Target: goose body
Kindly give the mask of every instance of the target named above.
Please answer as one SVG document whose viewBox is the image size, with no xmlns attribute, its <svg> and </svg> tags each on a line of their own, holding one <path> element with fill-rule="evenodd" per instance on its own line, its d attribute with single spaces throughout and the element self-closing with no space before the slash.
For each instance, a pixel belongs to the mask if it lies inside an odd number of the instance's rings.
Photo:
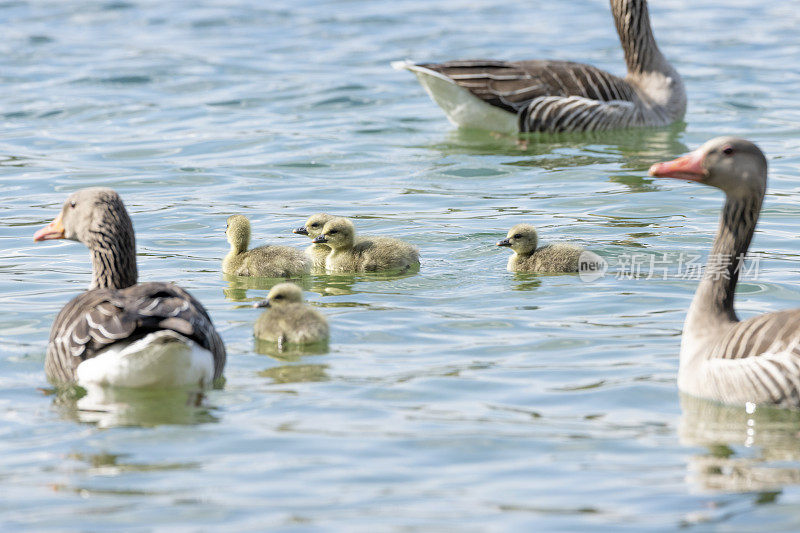
<svg viewBox="0 0 800 533">
<path fill-rule="evenodd" d="M 120 197 L 110 188 L 90 188 L 73 193 L 66 201 L 61 212 L 52 223 L 35 234 L 35 241 L 66 238 L 84 243 L 92 254 L 93 280 L 89 290 L 75 297 L 62 308 L 52 325 L 45 363 L 47 378 L 57 383 L 77 383 L 81 385 L 106 385 L 126 387 L 159 387 L 208 386 L 222 375 L 226 357 L 224 345 L 204 307 L 190 294 L 175 284 L 158 282 L 138 283 L 133 226 Z"/>
<path fill-rule="evenodd" d="M 774 312 L 739 321 L 734 309 L 735 290 L 739 274 L 759 216 L 767 181 L 767 161 L 760 149 L 748 141 L 731 137 L 721 137 L 710 141 L 691 154 L 672 161 L 652 165 L 650 175 L 696 181 L 722 189 L 727 194 L 718 229 L 705 271 L 686 316 L 681 344 L 678 385 L 681 390 L 691 395 L 733 404 L 755 403 L 800 409 L 800 309 Z"/>
<path fill-rule="evenodd" d="M 498 242 L 497 246 L 509 247 L 514 251 L 507 264 L 507 270 L 513 272 L 579 272 L 579 258 L 584 249 L 574 245 L 563 243 L 559 243 L 538 247 L 538 236 L 534 226 L 527 224 L 517 224 L 509 230 L 506 238 Z"/>
<path fill-rule="evenodd" d="M 326 223 L 321 234 L 314 239 L 313 243 L 324 243 L 331 247 L 331 252 L 327 255 L 325 264 L 328 271 L 339 272 L 361 272 L 400 271 L 409 269 L 419 265 L 419 252 L 417 248 L 400 240 L 386 237 L 367 237 L 356 240 L 355 229 L 351 221 L 345 218 L 337 217 Z"/>
<path fill-rule="evenodd" d="M 611 0 L 611 9 L 627 63 L 627 76 L 621 78 L 589 65 L 566 61 L 531 60 L 527 61 L 465 60 L 423 64 L 401 61 L 393 63 L 394 68 L 412 71 L 430 96 L 443 110 L 451 122 L 458 127 L 482 129 L 506 133 L 525 132 L 562 132 L 597 131 L 631 127 L 664 126 L 681 119 L 685 113 L 686 93 L 680 76 L 659 51 L 652 32 L 646 0 Z"/>
<path fill-rule="evenodd" d="M 286 246 L 267 245 L 248 250 L 251 234 L 250 222 L 244 215 L 233 215 L 227 218 L 226 236 L 231 247 L 229 252 L 223 260 L 222 267 L 223 273 L 240 276 L 279 277 L 296 277 L 309 273 L 312 265 L 312 260 L 300 250 Z"/>
<path fill-rule="evenodd" d="M 266 301 L 256 306 L 268 308 L 258 319 L 254 327 L 254 333 L 257 338 L 268 341 L 277 343 L 282 346 L 288 343 L 295 344 L 313 344 L 327 341 L 329 336 L 329 327 L 326 319 L 322 314 L 303 302 L 302 291 L 297 285 L 290 283 L 281 283 L 272 288 Z"/>
</svg>

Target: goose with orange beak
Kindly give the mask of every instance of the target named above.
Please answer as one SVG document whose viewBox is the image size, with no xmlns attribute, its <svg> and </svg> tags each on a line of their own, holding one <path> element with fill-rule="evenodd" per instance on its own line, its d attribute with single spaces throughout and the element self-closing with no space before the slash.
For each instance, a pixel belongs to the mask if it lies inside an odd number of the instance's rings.
<svg viewBox="0 0 800 533">
<path fill-rule="evenodd" d="M 721 137 L 709 141 L 696 151 L 672 161 L 654 164 L 649 171 L 652 176 L 674 178 L 693 181 L 721 189 L 727 195 L 718 228 L 705 270 L 686 317 L 681 342 L 678 386 L 683 392 L 700 397 L 732 404 L 753 403 L 800 409 L 800 309 L 774 312 L 739 321 L 734 308 L 735 289 L 759 216 L 766 189 L 767 177 L 767 161 L 761 150 L 748 140 L 732 137 Z"/>
</svg>

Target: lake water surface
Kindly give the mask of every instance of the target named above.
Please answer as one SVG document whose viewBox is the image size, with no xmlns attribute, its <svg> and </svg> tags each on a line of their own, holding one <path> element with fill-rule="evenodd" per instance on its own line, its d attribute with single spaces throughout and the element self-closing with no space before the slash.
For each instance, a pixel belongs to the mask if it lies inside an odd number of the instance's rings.
<svg viewBox="0 0 800 533">
<path fill-rule="evenodd" d="M 650 8 L 659 45 L 683 75 L 690 99 L 685 123 L 667 129 L 533 140 L 526 145 L 484 133 L 455 131 L 409 73 L 392 70 L 389 61 L 486 57 L 578 59 L 622 75 L 625 66 L 606 1 L 282 1 L 0 1 L 0 118 L 0 485 L 0 529 L 108 531 L 133 530 L 425 531 L 726 530 L 797 531 L 800 525 L 800 413 L 738 409 L 680 397 L 676 387 L 680 332 L 697 281 L 681 275 L 681 258 L 708 253 L 723 196 L 710 188 L 646 177 L 649 165 L 681 154 L 720 134 L 737 134 L 758 142 L 770 160 L 770 185 L 752 248 L 759 274 L 739 285 L 740 316 L 800 306 L 800 97 L 800 1 L 655 0 Z M 50 324 L 62 305 L 90 282 L 86 248 L 71 242 L 32 243 L 33 232 L 54 217 L 68 192 L 99 184 L 120 191 L 136 225 L 141 280 L 175 280 L 205 302 L 228 347 L 227 383 L 196 409 L 174 394 L 121 395 L 114 413 L 78 411 L 73 400 L 48 396 L 43 364 Z M 254 241 L 305 246 L 308 240 L 291 233 L 308 215 L 322 210 L 355 218 L 360 232 L 401 237 L 421 248 L 421 271 L 413 276 L 314 276 L 303 281 L 307 299 L 329 317 L 333 332 L 327 353 L 276 353 L 251 338 L 258 311 L 248 304 L 265 296 L 271 282 L 222 278 L 225 219 L 230 213 L 246 213 L 254 223 Z M 505 272 L 508 251 L 493 246 L 518 221 L 536 224 L 543 242 L 566 241 L 586 246 L 610 261 L 608 275 L 589 284 L 572 275 L 522 275 Z M 626 261 L 637 255 L 666 259 L 666 270 L 631 272 Z"/>
</svg>

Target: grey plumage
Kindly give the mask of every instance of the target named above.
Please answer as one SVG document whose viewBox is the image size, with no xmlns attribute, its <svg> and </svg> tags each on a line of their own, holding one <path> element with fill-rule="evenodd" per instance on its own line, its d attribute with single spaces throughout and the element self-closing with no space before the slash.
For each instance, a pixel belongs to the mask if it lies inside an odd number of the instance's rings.
<svg viewBox="0 0 800 533">
<path fill-rule="evenodd" d="M 312 242 L 317 243 L 324 243 L 332 248 L 326 259 L 326 269 L 330 271 L 346 272 L 404 271 L 419 265 L 419 252 L 416 247 L 396 239 L 384 237 L 364 237 L 357 240 L 353 223 L 345 218 L 337 217 L 326 223 L 321 234 Z"/>
<path fill-rule="evenodd" d="M 267 245 L 248 250 L 251 234 L 250 222 L 244 215 L 231 215 L 227 220 L 226 236 L 231 247 L 229 252 L 223 260 L 222 269 L 225 274 L 244 276 L 277 277 L 296 277 L 310 272 L 312 261 L 300 250 L 286 246 Z"/>
<path fill-rule="evenodd" d="M 612 12 L 625 56 L 628 73 L 624 79 L 585 64 L 563 61 L 534 60 L 517 62 L 485 60 L 452 61 L 438 64 L 396 64 L 401 68 L 412 70 L 422 80 L 426 73 L 443 76 L 469 92 L 480 100 L 500 110 L 516 115 L 518 132 L 549 132 L 596 131 L 630 127 L 667 125 L 683 117 L 686 105 L 686 96 L 681 78 L 659 51 L 651 29 L 646 0 L 610 0 Z"/>
<path fill-rule="evenodd" d="M 755 403 L 800 408 L 800 309 L 774 312 L 739 321 L 734 309 L 735 288 L 759 216 L 767 181 L 767 161 L 759 148 L 748 141 L 731 137 L 721 137 L 710 141 L 693 153 L 671 162 L 653 165 L 650 170 L 651 175 L 692 180 L 720 188 L 726 193 L 726 201 L 721 214 L 719 227 L 704 273 L 686 317 L 682 339 L 678 383 L 681 390 L 693 395 L 733 404 Z"/>
<path fill-rule="evenodd" d="M 45 363 L 47 377 L 56 382 L 74 382 L 78 365 L 116 342 L 137 339 L 157 330 L 170 330 L 181 334 L 211 352 L 214 360 L 214 379 L 222 375 L 226 357 L 224 345 L 204 307 L 186 291 L 174 284 L 157 282 L 137 284 L 137 275 L 133 226 L 122 201 L 115 191 L 105 188 L 90 188 L 74 192 L 66 201 L 59 216 L 48 226 L 35 234 L 35 240 L 66 238 L 84 243 L 92 254 L 93 278 L 89 290 L 75 297 L 62 308 L 52 325 Z"/>
<path fill-rule="evenodd" d="M 271 289 L 266 302 L 267 310 L 259 316 L 254 326 L 254 333 L 257 338 L 268 341 L 277 343 L 282 346 L 287 343 L 296 344 L 313 344 L 327 341 L 329 334 L 329 327 L 327 321 L 323 315 L 303 302 L 302 292 L 299 286 L 292 283 L 280 283 Z"/>
<path fill-rule="evenodd" d="M 578 272 L 579 258 L 584 249 L 571 244 L 560 243 L 538 247 L 538 236 L 535 228 L 528 224 L 517 224 L 509 230 L 506 238 L 498 242 L 498 246 L 510 247 L 514 253 L 509 259 L 507 266 L 507 271 L 518 272 Z"/>
</svg>

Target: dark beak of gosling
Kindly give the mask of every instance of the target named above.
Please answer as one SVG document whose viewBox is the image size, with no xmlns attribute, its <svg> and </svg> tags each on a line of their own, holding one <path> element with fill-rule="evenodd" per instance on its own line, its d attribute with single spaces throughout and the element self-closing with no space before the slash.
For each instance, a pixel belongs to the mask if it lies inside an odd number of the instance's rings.
<svg viewBox="0 0 800 533">
<path fill-rule="evenodd" d="M 312 243 L 324 243 L 328 242 L 327 238 L 326 237 L 324 234 L 318 236 L 312 240 Z"/>
<path fill-rule="evenodd" d="M 268 300 L 264 300 L 253 303 L 253 308 L 260 308 L 264 307 L 269 308 L 270 304 Z"/>
<path fill-rule="evenodd" d="M 507 238 L 496 243 L 497 246 L 505 247 L 507 246 L 511 246 L 511 241 Z"/>
<path fill-rule="evenodd" d="M 299 227 L 292 230 L 294 234 L 308 235 L 308 232 L 305 226 L 301 226 L 303 227 Z"/>
</svg>

